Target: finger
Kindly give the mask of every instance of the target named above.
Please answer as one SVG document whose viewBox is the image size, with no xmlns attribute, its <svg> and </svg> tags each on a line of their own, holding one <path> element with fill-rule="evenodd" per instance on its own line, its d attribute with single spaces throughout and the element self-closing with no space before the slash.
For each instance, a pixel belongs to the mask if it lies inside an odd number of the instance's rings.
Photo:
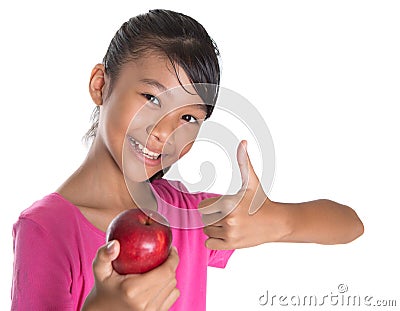
<svg viewBox="0 0 400 311">
<path fill-rule="evenodd" d="M 223 196 L 219 196 L 219 197 L 208 198 L 201 201 L 198 206 L 198 210 L 201 214 L 205 215 L 206 214 L 211 214 L 221 212 L 223 208 L 221 201 L 223 198 Z"/>
<path fill-rule="evenodd" d="M 217 223 L 223 219 L 226 215 L 225 213 L 219 212 L 217 213 L 202 215 L 202 220 L 204 227 L 212 225 L 217 225 Z"/>
<path fill-rule="evenodd" d="M 176 247 L 172 247 L 169 255 L 166 261 L 159 266 L 141 275 L 144 278 L 146 282 L 150 282 L 154 284 L 159 283 L 165 280 L 165 282 L 169 282 L 169 279 L 171 279 L 175 277 L 175 273 L 178 265 L 179 263 L 179 258 Z M 164 278 L 160 278 L 160 275 L 164 276 L 162 277 Z"/>
<path fill-rule="evenodd" d="M 246 189 L 251 187 L 259 183 L 258 178 L 255 172 L 251 163 L 250 158 L 247 151 L 247 142 L 246 140 L 242 140 L 239 144 L 237 150 L 237 160 L 241 176 L 242 182 L 241 190 L 242 189 Z"/>
<path fill-rule="evenodd" d="M 212 198 L 209 198 L 201 201 L 198 206 L 198 211 L 203 215 L 218 213 L 223 213 L 221 214 L 226 215 L 233 211 L 238 205 L 241 199 L 241 196 L 236 194 L 230 195 L 232 194 L 228 194 Z"/>
<path fill-rule="evenodd" d="M 171 249 L 169 256 L 166 262 L 167 265 L 172 268 L 174 272 L 175 272 L 178 266 L 179 262 L 179 257 L 177 248 L 174 245 Z"/>
<path fill-rule="evenodd" d="M 221 226 L 208 226 L 204 228 L 203 231 L 209 238 L 212 238 L 225 239 L 226 235 L 225 232 L 227 231 Z"/>
<path fill-rule="evenodd" d="M 108 242 L 107 244 L 98 249 L 97 254 L 93 262 L 93 271 L 95 278 L 101 281 L 111 276 L 114 271 L 112 265 L 112 261 L 118 257 L 120 249 L 120 245 L 117 240 L 113 240 Z"/>
<path fill-rule="evenodd" d="M 226 250 L 231 248 L 228 248 L 226 243 L 224 239 L 212 238 L 210 238 L 206 240 L 205 244 L 208 249 L 219 250 Z"/>
<path fill-rule="evenodd" d="M 180 293 L 179 289 L 175 288 L 165 300 L 163 304 L 161 309 L 162 311 L 166 311 L 170 309 L 177 299 L 179 298 L 180 294 Z"/>
<path fill-rule="evenodd" d="M 160 289 L 160 290 L 154 297 L 154 301 L 153 299 L 152 304 L 158 310 L 160 310 L 160 306 L 163 306 L 165 301 L 171 296 L 176 289 L 177 282 L 175 277 L 174 279 L 171 279 L 170 282 Z"/>
<path fill-rule="evenodd" d="M 141 293 L 141 295 L 148 295 L 148 290 L 150 287 L 152 291 L 157 293 L 160 291 L 176 277 L 176 270 L 179 262 L 179 258 L 175 247 L 173 247 L 166 261 L 159 266 L 147 272 L 141 274 L 137 274 L 125 275 L 124 283 L 124 287 L 128 289 L 136 288 L 136 294 Z M 147 285 L 138 289 L 137 284 L 147 284 Z"/>
</svg>

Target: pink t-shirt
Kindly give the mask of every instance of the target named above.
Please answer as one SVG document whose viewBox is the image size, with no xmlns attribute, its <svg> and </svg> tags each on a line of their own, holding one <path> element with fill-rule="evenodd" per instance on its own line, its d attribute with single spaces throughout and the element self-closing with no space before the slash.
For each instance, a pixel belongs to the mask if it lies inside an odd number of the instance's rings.
<svg viewBox="0 0 400 311">
<path fill-rule="evenodd" d="M 14 269 L 12 289 L 12 310 L 80 310 L 94 283 L 92 268 L 92 262 L 99 247 L 105 244 L 105 233 L 92 225 L 83 215 L 77 207 L 56 193 L 52 193 L 35 203 L 21 214 L 13 228 L 14 246 Z M 194 228 L 200 219 L 191 213 L 184 213 L 183 209 L 195 210 L 201 200 L 215 196 L 214 194 L 204 193 L 188 194 L 181 183 L 162 179 L 153 181 L 152 185 L 158 204 L 158 210 L 172 222 L 173 245 L 177 247 L 180 260 L 177 270 L 177 286 L 182 294 L 170 310 L 206 310 L 206 294 L 207 266 L 224 268 L 233 251 L 216 251 L 207 249 L 204 244 L 206 237 L 201 228 L 191 229 L 182 229 L 176 228 L 180 217 L 184 226 Z"/>
</svg>

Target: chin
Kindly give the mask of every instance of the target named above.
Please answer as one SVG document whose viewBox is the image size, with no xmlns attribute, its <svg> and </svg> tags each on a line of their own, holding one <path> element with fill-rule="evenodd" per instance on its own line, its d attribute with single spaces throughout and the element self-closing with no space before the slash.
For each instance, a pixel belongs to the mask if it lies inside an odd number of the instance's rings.
<svg viewBox="0 0 400 311">
<path fill-rule="evenodd" d="M 138 183 L 152 181 L 155 179 L 160 179 L 168 169 L 167 169 L 163 171 L 163 170 L 148 172 L 143 171 L 139 174 L 137 170 L 130 170 L 131 173 L 124 172 L 124 176 L 126 183 Z"/>
</svg>

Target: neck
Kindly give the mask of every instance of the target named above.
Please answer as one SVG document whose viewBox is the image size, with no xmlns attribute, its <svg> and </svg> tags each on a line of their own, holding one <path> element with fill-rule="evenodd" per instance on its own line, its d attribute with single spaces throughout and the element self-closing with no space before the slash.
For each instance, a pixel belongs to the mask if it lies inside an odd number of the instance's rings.
<svg viewBox="0 0 400 311">
<path fill-rule="evenodd" d="M 82 164 L 57 191 L 60 194 L 75 205 L 80 206 L 99 209 L 105 209 L 119 211 L 137 207 L 137 202 L 147 202 L 147 204 L 153 206 L 149 200 L 154 203 L 154 198 L 149 185 L 145 182 L 129 182 L 129 191 L 121 169 L 100 140 L 95 139 L 92 144 L 86 158 Z M 131 194 L 136 199 L 132 200 Z"/>
</svg>

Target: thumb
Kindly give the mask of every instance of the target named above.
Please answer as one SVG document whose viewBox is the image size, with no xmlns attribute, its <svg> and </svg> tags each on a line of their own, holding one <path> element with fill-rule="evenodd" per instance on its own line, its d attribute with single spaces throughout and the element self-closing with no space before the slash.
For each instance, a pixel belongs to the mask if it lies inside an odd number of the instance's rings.
<svg viewBox="0 0 400 311">
<path fill-rule="evenodd" d="M 239 144 L 237 151 L 237 160 L 241 176 L 242 182 L 241 189 L 243 190 L 253 186 L 258 185 L 259 182 L 256 174 L 255 173 L 251 163 L 250 160 L 247 150 L 247 142 L 246 140 L 242 140 Z"/>
<path fill-rule="evenodd" d="M 117 240 L 113 240 L 98 249 L 97 254 L 93 262 L 93 272 L 96 280 L 102 281 L 107 278 L 110 277 L 113 272 L 112 261 L 118 257 L 120 250 L 120 245 Z"/>
</svg>

